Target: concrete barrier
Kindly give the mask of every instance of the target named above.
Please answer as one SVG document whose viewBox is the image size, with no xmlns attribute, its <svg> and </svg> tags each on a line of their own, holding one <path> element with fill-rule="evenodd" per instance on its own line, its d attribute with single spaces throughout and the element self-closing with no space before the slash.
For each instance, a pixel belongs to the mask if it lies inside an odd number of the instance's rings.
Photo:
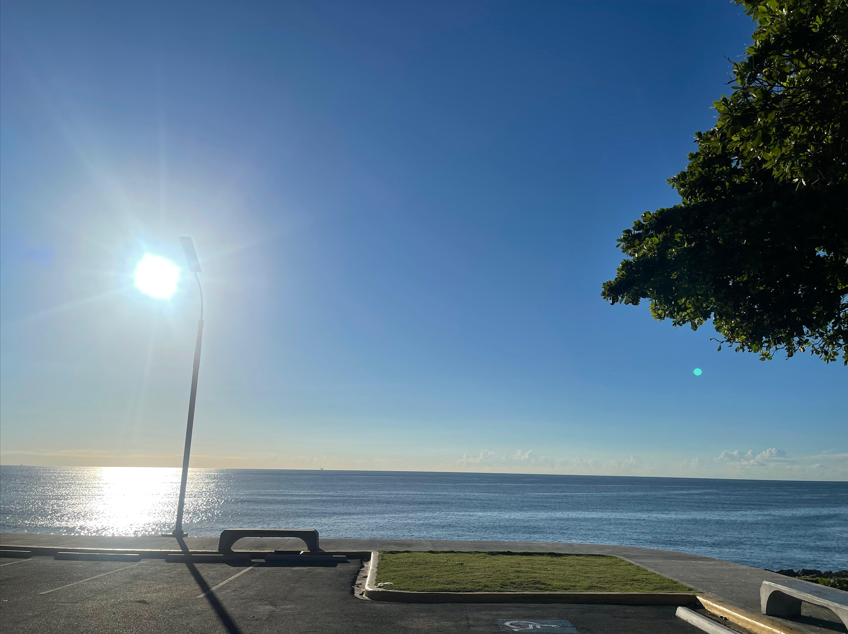
<svg viewBox="0 0 848 634">
<path fill-rule="evenodd" d="M 264 538 L 271 537 L 291 537 L 301 539 L 306 545 L 309 551 L 314 552 L 320 552 L 318 531 L 314 529 L 225 529 L 220 535 L 218 547 L 219 552 L 228 554 L 233 552 L 232 547 L 237 541 L 243 538 L 252 537 Z"/>
<path fill-rule="evenodd" d="M 775 616 L 797 616 L 801 614 L 801 603 L 806 602 L 831 610 L 843 623 L 848 629 L 848 592 L 796 579 L 787 578 L 784 582 L 763 581 L 760 589 L 761 607 L 763 614 Z"/>
<path fill-rule="evenodd" d="M 679 618 L 709 634 L 736 634 L 735 630 L 726 627 L 688 608 L 682 606 L 677 608 L 676 615 Z"/>
</svg>

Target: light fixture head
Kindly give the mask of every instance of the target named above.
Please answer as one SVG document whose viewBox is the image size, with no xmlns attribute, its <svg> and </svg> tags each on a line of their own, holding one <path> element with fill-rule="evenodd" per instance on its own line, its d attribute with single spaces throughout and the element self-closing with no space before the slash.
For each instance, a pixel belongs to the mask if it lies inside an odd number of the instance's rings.
<svg viewBox="0 0 848 634">
<path fill-rule="evenodd" d="M 192 239 L 189 237 L 180 237 L 180 239 L 189 268 L 190 272 L 201 273 L 201 268 L 198 257 L 195 250 Z"/>
</svg>

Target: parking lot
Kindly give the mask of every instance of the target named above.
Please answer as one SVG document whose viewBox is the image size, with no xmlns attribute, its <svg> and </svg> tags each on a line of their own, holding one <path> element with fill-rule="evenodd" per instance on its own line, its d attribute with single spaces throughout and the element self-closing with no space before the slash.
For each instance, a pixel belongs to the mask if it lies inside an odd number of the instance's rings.
<svg viewBox="0 0 848 634">
<path fill-rule="evenodd" d="M 48 557 L 17 559 L 0 557 L 0 625 L 5 632 L 46 634 L 53 632 L 176 632 L 231 633 L 292 632 L 367 632 L 393 634 L 407 632 L 469 632 L 488 633 L 511 631 L 605 633 L 666 633 L 699 631 L 676 619 L 673 606 L 647 607 L 584 605 L 468 604 L 405 604 L 372 602 L 356 598 L 351 590 L 361 564 L 355 560 L 333 567 L 288 567 L 257 561 L 235 564 L 213 563 L 168 563 L 161 559 L 144 559 L 139 562 L 97 561 L 61 561 Z"/>
</svg>

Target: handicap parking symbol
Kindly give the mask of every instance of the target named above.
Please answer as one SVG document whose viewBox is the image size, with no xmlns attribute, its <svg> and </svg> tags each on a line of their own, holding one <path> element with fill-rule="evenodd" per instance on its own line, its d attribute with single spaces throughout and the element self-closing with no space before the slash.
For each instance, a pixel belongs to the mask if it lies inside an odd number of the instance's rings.
<svg viewBox="0 0 848 634">
<path fill-rule="evenodd" d="M 529 632 L 541 634 L 545 634 L 549 633 L 554 634 L 562 633 L 571 634 L 578 634 L 578 630 L 567 620 L 538 620 L 516 619 L 499 619 L 499 630 L 502 632 Z"/>
</svg>

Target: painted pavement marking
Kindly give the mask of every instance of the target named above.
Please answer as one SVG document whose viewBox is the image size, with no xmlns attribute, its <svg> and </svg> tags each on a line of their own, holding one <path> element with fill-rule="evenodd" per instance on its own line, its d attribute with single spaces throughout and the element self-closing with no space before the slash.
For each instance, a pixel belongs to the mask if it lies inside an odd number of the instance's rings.
<svg viewBox="0 0 848 634">
<path fill-rule="evenodd" d="M 568 620 L 537 620 L 515 619 L 499 619 L 499 630 L 502 632 L 532 632 L 541 634 L 546 633 L 557 633 L 578 634 L 578 630 Z"/>
<path fill-rule="evenodd" d="M 215 586 L 211 588 L 207 591 L 194 598 L 199 599 L 213 592 L 224 585 L 246 573 L 255 568 L 257 564 L 253 564 L 247 568 L 228 578 L 223 581 Z"/>
<path fill-rule="evenodd" d="M 78 581 L 56 588 L 46 591 L 38 593 L 40 595 L 44 595 L 89 581 L 108 575 L 139 566 L 145 562 L 141 562 L 136 564 L 99 574 L 89 578 Z"/>
<path fill-rule="evenodd" d="M 18 560 L 2 564 L 0 564 L 0 567 L 17 564 L 20 563 L 24 563 L 29 561 L 33 561 L 33 559 L 21 559 L 19 560 Z"/>
</svg>

